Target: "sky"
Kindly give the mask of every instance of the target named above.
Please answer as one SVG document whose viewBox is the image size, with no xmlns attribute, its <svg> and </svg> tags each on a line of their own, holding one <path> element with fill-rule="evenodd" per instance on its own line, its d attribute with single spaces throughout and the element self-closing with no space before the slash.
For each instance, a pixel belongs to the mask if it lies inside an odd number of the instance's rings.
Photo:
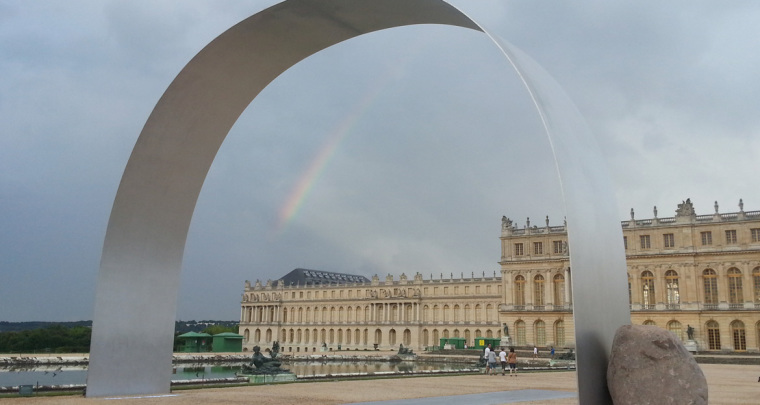
<svg viewBox="0 0 760 405">
<path fill-rule="evenodd" d="M 209 172 L 195 210 L 185 250 L 177 320 L 238 319 L 244 280 L 275 280 L 297 267 L 379 276 L 422 273 L 425 278 L 499 273 L 501 216 L 507 215 L 521 227 L 527 223 L 561 225 L 565 214 L 551 151 L 526 93 L 515 74 L 482 33 L 460 28 L 427 25 L 392 29 L 355 38 L 307 58 L 277 78 L 249 106 L 227 136 Z M 0 0 L 0 321 L 68 321 L 92 319 L 96 280 L 105 230 L 119 181 L 142 126 L 163 92 L 186 63 L 211 40 L 236 23 L 276 3 L 271 0 L 107 1 Z M 655 205 L 661 218 L 674 215 L 677 204 L 690 197 L 698 214 L 711 214 L 716 200 L 722 212 L 735 212 L 742 197 L 746 211 L 760 210 L 757 162 L 760 152 L 760 26 L 760 2 L 670 1 L 611 2 L 598 0 L 570 2 L 491 0 L 450 2 L 540 63 L 564 88 L 588 122 L 601 147 L 614 185 L 620 219 L 651 217 Z"/>
</svg>

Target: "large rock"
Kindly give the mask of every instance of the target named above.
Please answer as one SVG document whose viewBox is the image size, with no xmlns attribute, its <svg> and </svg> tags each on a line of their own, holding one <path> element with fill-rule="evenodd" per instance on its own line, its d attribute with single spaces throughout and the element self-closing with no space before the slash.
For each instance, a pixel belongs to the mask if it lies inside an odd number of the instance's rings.
<svg viewBox="0 0 760 405">
<path fill-rule="evenodd" d="M 626 325 L 619 328 L 614 339 L 607 375 L 607 384 L 615 405 L 641 405 L 690 404 L 695 405 L 708 403 L 708 393 L 707 382 L 701 369 L 679 339 L 672 333 L 656 326 L 636 325 Z"/>
</svg>

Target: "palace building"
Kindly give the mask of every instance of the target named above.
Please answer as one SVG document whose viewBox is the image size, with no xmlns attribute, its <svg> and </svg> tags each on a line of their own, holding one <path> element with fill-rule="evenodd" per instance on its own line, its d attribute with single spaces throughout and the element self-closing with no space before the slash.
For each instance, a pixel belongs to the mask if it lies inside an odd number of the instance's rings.
<svg viewBox="0 0 760 405">
<path fill-rule="evenodd" d="M 440 338 L 461 337 L 471 346 L 476 337 L 500 337 L 507 334 L 514 346 L 573 347 L 574 340 L 571 270 L 569 259 L 566 224 L 551 227 L 547 216 L 544 227 L 527 224 L 519 229 L 508 217 L 502 219 L 500 274 L 452 274 L 424 279 L 419 272 L 409 279 L 403 272 L 397 280 L 390 274 L 382 281 L 375 275 L 370 281 L 362 276 L 298 268 L 277 281 L 246 283 L 242 301 L 240 331 L 244 338 L 244 350 L 278 340 L 285 352 L 315 352 L 321 348 L 357 350 L 398 348 L 399 343 L 418 351 L 438 344 Z M 673 332 L 684 341 L 692 341 L 699 351 L 760 351 L 760 211 L 744 211 L 741 200 L 738 212 L 720 213 L 716 201 L 713 214 L 697 216 L 690 199 L 678 205 L 675 216 L 658 218 L 656 206 L 653 219 L 636 219 L 632 210 L 630 220 L 621 222 L 625 247 L 632 323 L 657 325 Z"/>
</svg>

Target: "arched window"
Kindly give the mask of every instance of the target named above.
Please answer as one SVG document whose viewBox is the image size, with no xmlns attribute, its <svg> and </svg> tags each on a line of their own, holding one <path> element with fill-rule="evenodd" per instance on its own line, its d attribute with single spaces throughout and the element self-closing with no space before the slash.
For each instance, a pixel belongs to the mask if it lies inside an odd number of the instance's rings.
<svg viewBox="0 0 760 405">
<path fill-rule="evenodd" d="M 301 323 L 304 321 L 303 316 L 303 309 L 304 308 L 300 307 L 298 309 L 298 322 Z"/>
<path fill-rule="evenodd" d="M 249 341 L 250 337 L 250 330 L 246 328 L 244 331 L 244 342 L 247 343 Z"/>
<path fill-rule="evenodd" d="M 375 334 L 375 342 L 373 342 L 379 344 L 377 345 L 382 345 L 382 332 L 380 329 L 376 329 Z"/>
<path fill-rule="evenodd" d="M 350 329 L 347 329 L 345 333 L 345 343 L 348 345 L 350 345 L 352 341 L 352 333 Z"/>
<path fill-rule="evenodd" d="M 565 345 L 565 331 L 564 324 L 563 320 L 559 320 L 554 323 L 555 346 L 561 347 Z"/>
<path fill-rule="evenodd" d="M 396 333 L 395 329 L 391 329 L 389 332 L 388 338 L 389 340 L 389 345 L 394 346 L 395 346 L 396 342 Z"/>
<path fill-rule="evenodd" d="M 453 320 L 454 322 L 458 322 L 461 320 L 460 311 L 460 307 L 458 304 L 454 306 L 453 313 Z"/>
<path fill-rule="evenodd" d="M 666 297 L 668 309 L 678 309 L 680 305 L 679 281 L 677 272 L 673 270 L 669 270 L 665 273 L 666 291 Z"/>
<path fill-rule="evenodd" d="M 470 311 L 471 309 L 469 304 L 465 304 L 464 310 L 463 319 L 465 322 L 469 321 L 471 318 Z"/>
<path fill-rule="evenodd" d="M 302 330 L 300 329 L 298 329 L 296 333 L 296 342 L 300 343 L 302 342 L 303 334 Z"/>
<path fill-rule="evenodd" d="M 265 338 L 266 338 L 265 342 L 271 342 L 272 340 L 272 331 L 271 329 L 267 329 L 265 334 Z"/>
<path fill-rule="evenodd" d="M 365 346 L 367 345 L 369 340 L 368 333 L 369 333 L 368 329 L 365 328 L 363 331 L 362 341 Z"/>
<path fill-rule="evenodd" d="M 254 335 L 254 341 L 258 343 L 259 342 L 261 341 L 261 333 L 260 329 L 256 329 Z"/>
<path fill-rule="evenodd" d="M 743 298 L 742 277 L 742 273 L 738 268 L 733 267 L 727 270 L 729 294 L 729 306 L 732 308 L 739 308 L 743 307 Z"/>
<path fill-rule="evenodd" d="M 746 351 L 746 338 L 745 327 L 744 323 L 736 319 L 730 326 L 733 343 L 735 351 Z"/>
<path fill-rule="evenodd" d="M 354 341 L 356 345 L 359 345 L 361 340 L 361 333 L 360 329 L 355 329 L 354 336 Z"/>
<path fill-rule="evenodd" d="M 654 277 L 652 272 L 647 270 L 641 274 L 642 294 L 642 308 L 647 309 L 654 309 L 655 305 L 655 290 Z"/>
<path fill-rule="evenodd" d="M 545 323 L 541 320 L 537 320 L 534 324 L 534 328 L 536 344 L 538 346 L 546 346 L 546 338 Z"/>
<path fill-rule="evenodd" d="M 712 269 L 705 269 L 703 272 L 704 300 L 704 305 L 705 309 L 716 309 L 718 304 L 718 295 L 717 276 L 716 272 Z"/>
<path fill-rule="evenodd" d="M 424 347 L 430 346 L 429 337 L 429 333 L 427 329 L 424 329 L 422 334 L 423 346 Z"/>
<path fill-rule="evenodd" d="M 433 332 L 433 346 L 438 346 L 440 341 L 439 338 L 439 333 L 437 329 L 434 329 Z"/>
<path fill-rule="evenodd" d="M 534 303 L 533 301 L 534 306 L 543 307 L 545 304 L 545 281 L 543 275 L 536 275 L 534 278 Z"/>
<path fill-rule="evenodd" d="M 667 329 L 671 332 L 675 334 L 679 339 L 683 341 L 684 340 L 682 327 L 681 323 L 675 320 L 671 320 L 667 325 Z"/>
<path fill-rule="evenodd" d="M 347 306 L 347 319 L 346 319 L 349 323 L 354 321 L 353 316 L 353 308 L 349 306 L 348 308 Z"/>
<path fill-rule="evenodd" d="M 491 304 L 487 304 L 485 312 L 485 320 L 486 322 L 490 322 L 492 321 L 493 309 L 493 305 Z"/>
<path fill-rule="evenodd" d="M 366 306 L 365 307 L 364 313 L 364 317 L 363 321 L 366 322 L 371 320 L 370 306 L 368 305 Z"/>
<path fill-rule="evenodd" d="M 629 307 L 632 303 L 632 286 L 631 277 L 629 273 L 628 275 L 628 287 L 629 303 Z"/>
<path fill-rule="evenodd" d="M 708 338 L 708 346 L 709 350 L 720 350 L 721 346 L 720 338 L 719 327 L 718 323 L 714 321 L 709 321 L 706 325 L 707 332 Z"/>
<path fill-rule="evenodd" d="M 482 318 L 482 313 L 481 315 L 482 309 L 482 308 L 480 304 L 476 304 L 475 309 L 475 322 L 481 322 Z"/>
<path fill-rule="evenodd" d="M 411 332 L 409 329 L 405 329 L 403 333 L 403 344 L 406 346 L 410 346 L 411 344 Z"/>
<path fill-rule="evenodd" d="M 304 343 L 308 344 L 310 341 L 310 331 L 309 329 L 305 329 L 304 332 Z"/>
<path fill-rule="evenodd" d="M 450 321 L 450 308 L 448 305 L 444 305 L 443 308 L 443 321 L 446 322 Z"/>
<path fill-rule="evenodd" d="M 525 278 L 521 275 L 515 276 L 514 289 L 514 304 L 517 306 L 525 306 Z"/>
<path fill-rule="evenodd" d="M 428 305 L 425 305 L 423 308 L 423 315 L 422 313 L 423 318 L 423 322 L 430 322 L 431 318 L 430 317 L 430 309 Z"/>
<path fill-rule="evenodd" d="M 469 344 L 471 337 L 470 330 L 466 328 L 464 336 L 465 340 L 465 344 Z M 760 332 L 760 323 L 758 323 L 758 329 Z"/>
<path fill-rule="evenodd" d="M 434 305 L 433 308 L 433 320 L 434 322 L 438 322 L 439 320 L 439 309 L 438 305 Z"/>
<path fill-rule="evenodd" d="M 311 308 L 309 307 L 307 307 L 306 310 L 306 322 L 312 322 L 311 312 Z"/>
<path fill-rule="evenodd" d="M 516 345 L 522 346 L 526 345 L 526 339 L 525 322 L 521 320 L 519 320 L 515 322 L 516 337 Z"/>
<path fill-rule="evenodd" d="M 563 274 L 556 274 L 553 278 L 554 289 L 553 304 L 555 306 L 564 306 L 564 296 L 565 280 Z"/>
<path fill-rule="evenodd" d="M 335 343 L 335 331 L 334 329 L 330 329 L 329 332 L 329 344 L 331 344 Z"/>
<path fill-rule="evenodd" d="M 757 267 L 753 269 L 753 278 L 754 302 L 756 307 L 760 306 L 760 267 Z"/>
<path fill-rule="evenodd" d="M 312 342 L 313 344 L 317 344 L 319 340 L 318 334 L 318 330 L 316 328 L 312 330 Z"/>
<path fill-rule="evenodd" d="M 282 315 L 282 321 L 283 323 L 287 323 L 288 321 L 288 310 L 287 308 L 283 308 Z"/>
<path fill-rule="evenodd" d="M 443 335 L 441 336 L 445 339 L 447 339 L 451 336 L 449 336 L 449 331 L 448 329 L 444 329 L 442 333 Z"/>
<path fill-rule="evenodd" d="M 453 332 L 453 337 L 456 338 L 460 338 L 460 331 L 457 329 L 456 328 Z"/>
<path fill-rule="evenodd" d="M 330 323 L 333 323 L 337 321 L 337 319 L 335 315 L 336 313 L 335 307 L 331 307 L 330 310 L 330 315 L 329 319 Z"/>
<path fill-rule="evenodd" d="M 343 331 L 342 329 L 338 329 L 337 332 L 337 338 L 336 343 L 340 345 L 341 344 L 343 343 Z"/>
<path fill-rule="evenodd" d="M 489 338 L 493 338 L 493 334 L 492 329 L 491 331 L 490 329 L 486 331 L 486 337 Z"/>
</svg>

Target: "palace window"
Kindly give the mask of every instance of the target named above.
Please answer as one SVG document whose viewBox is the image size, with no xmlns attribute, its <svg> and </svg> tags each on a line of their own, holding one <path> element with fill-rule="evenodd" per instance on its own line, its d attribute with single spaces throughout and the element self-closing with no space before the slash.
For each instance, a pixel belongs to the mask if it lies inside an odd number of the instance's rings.
<svg viewBox="0 0 760 405">
<path fill-rule="evenodd" d="M 645 309 L 653 309 L 655 305 L 655 292 L 654 277 L 652 271 L 644 271 L 641 276 L 642 292 L 642 307 Z"/>
<path fill-rule="evenodd" d="M 671 248 L 675 247 L 674 237 L 674 233 L 665 233 L 667 234 L 663 234 L 663 244 L 664 248 Z"/>
<path fill-rule="evenodd" d="M 624 245 L 624 249 L 626 249 L 627 251 L 628 247 L 627 240 L 627 236 L 625 236 L 623 237 Z"/>
<path fill-rule="evenodd" d="M 514 252 L 515 256 L 521 256 L 524 254 L 523 247 L 523 243 L 515 243 L 514 246 Z"/>
<path fill-rule="evenodd" d="M 543 243 L 541 242 L 535 242 L 533 243 L 534 249 L 534 254 L 537 255 L 543 254 Z"/>
<path fill-rule="evenodd" d="M 546 337 L 545 324 L 543 320 L 538 320 L 534 323 L 536 346 L 546 346 Z"/>
<path fill-rule="evenodd" d="M 534 278 L 534 306 L 544 306 L 545 304 L 544 296 L 545 290 L 545 281 L 543 275 L 536 275 Z"/>
<path fill-rule="evenodd" d="M 675 320 L 671 321 L 667 324 L 667 330 L 668 330 L 676 335 L 679 339 L 683 341 L 683 334 L 682 327 L 681 323 Z"/>
<path fill-rule="evenodd" d="M 515 291 L 514 304 L 518 306 L 525 306 L 525 279 L 521 274 L 515 277 L 514 287 Z"/>
<path fill-rule="evenodd" d="M 742 274 L 740 270 L 734 267 L 729 269 L 727 273 L 728 278 L 729 296 L 729 302 L 730 306 L 734 308 L 742 306 L 743 302 Z"/>
<path fill-rule="evenodd" d="M 736 319 L 730 326 L 734 349 L 736 351 L 746 351 L 746 333 L 744 323 Z"/>
<path fill-rule="evenodd" d="M 521 320 L 519 320 L 515 322 L 516 337 L 516 345 L 521 346 L 527 345 L 526 344 L 526 337 L 525 322 Z"/>
<path fill-rule="evenodd" d="M 717 307 L 718 301 L 717 275 L 713 269 L 705 269 L 703 272 L 704 300 L 705 307 L 708 309 Z"/>
<path fill-rule="evenodd" d="M 752 242 L 760 242 L 760 228 L 753 228 L 751 229 L 750 230 L 751 234 L 751 238 Z"/>
<path fill-rule="evenodd" d="M 673 270 L 668 270 L 665 274 L 666 289 L 667 295 L 667 304 L 669 309 L 677 309 L 680 302 L 679 283 L 678 274 Z"/>
<path fill-rule="evenodd" d="M 656 326 L 656 323 L 652 320 L 651 319 L 643 322 L 643 325 L 650 326 Z"/>
<path fill-rule="evenodd" d="M 703 246 L 712 245 L 712 235 L 711 231 L 700 232 L 701 238 L 701 242 Z"/>
<path fill-rule="evenodd" d="M 760 267 L 756 267 L 753 271 L 754 302 L 757 304 L 760 304 Z"/>
<path fill-rule="evenodd" d="M 555 342 L 555 346 L 561 347 L 565 345 L 565 331 L 564 324 L 563 320 L 559 320 L 554 323 Z"/>
<path fill-rule="evenodd" d="M 727 230 L 725 231 L 726 239 L 726 244 L 736 244 L 737 242 L 737 235 L 736 230 Z"/>
<path fill-rule="evenodd" d="M 641 249 L 648 249 L 651 247 L 650 236 L 651 235 L 640 235 L 640 243 Z"/>
<path fill-rule="evenodd" d="M 553 279 L 554 285 L 554 300 L 553 304 L 556 306 L 564 306 L 564 296 L 565 282 L 563 274 L 556 274 Z"/>
<path fill-rule="evenodd" d="M 553 252 L 554 254 L 558 254 L 563 253 L 563 242 L 561 241 L 553 241 Z"/>
</svg>

